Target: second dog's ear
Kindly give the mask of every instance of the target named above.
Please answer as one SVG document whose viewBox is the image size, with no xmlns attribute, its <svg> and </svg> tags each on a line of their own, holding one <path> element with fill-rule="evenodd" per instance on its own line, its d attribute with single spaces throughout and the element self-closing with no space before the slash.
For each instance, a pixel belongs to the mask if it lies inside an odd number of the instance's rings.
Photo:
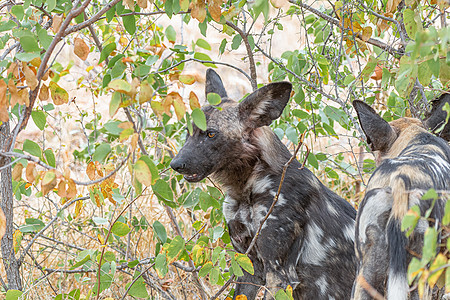
<svg viewBox="0 0 450 300">
<path fill-rule="evenodd" d="M 371 107 L 365 103 L 358 100 L 354 100 L 352 104 L 357 112 L 359 121 L 364 132 L 366 134 L 367 142 L 371 148 L 372 151 L 378 151 L 387 152 L 392 144 L 395 140 L 396 134 L 393 128 Z"/>
<path fill-rule="evenodd" d="M 226 98 L 227 94 L 222 81 L 219 75 L 212 69 L 207 69 L 206 74 L 205 97 L 206 96 L 210 93 L 214 93 L 218 94 L 221 98 Z"/>
<path fill-rule="evenodd" d="M 275 82 L 267 85 L 255 91 L 242 101 L 239 105 L 239 118 L 247 127 L 254 128 L 270 125 L 271 122 L 279 117 L 289 100 L 292 88 L 292 84 L 288 82 Z"/>
</svg>

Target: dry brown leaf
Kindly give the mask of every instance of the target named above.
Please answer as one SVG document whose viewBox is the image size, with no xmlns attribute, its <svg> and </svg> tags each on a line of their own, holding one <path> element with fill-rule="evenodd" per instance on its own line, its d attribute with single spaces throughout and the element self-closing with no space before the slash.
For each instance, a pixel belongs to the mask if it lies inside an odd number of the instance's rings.
<svg viewBox="0 0 450 300">
<path fill-rule="evenodd" d="M 24 105 L 24 104 L 28 107 L 30 105 L 29 96 L 29 91 L 26 89 L 21 89 L 18 93 L 19 99 L 18 97 L 18 101 L 20 105 Z"/>
<path fill-rule="evenodd" d="M 27 84 L 32 92 L 33 91 L 34 91 L 38 85 L 38 81 L 36 77 L 36 74 L 26 65 L 24 65 L 23 70 Z"/>
<path fill-rule="evenodd" d="M 45 81 L 49 78 L 49 71 L 45 72 L 43 76 L 42 75 L 42 80 Z"/>
<path fill-rule="evenodd" d="M 8 86 L 9 92 L 11 96 L 10 102 L 10 106 L 13 107 L 18 103 L 20 102 L 20 96 L 19 96 L 17 88 L 12 79 L 10 79 L 8 83 Z"/>
<path fill-rule="evenodd" d="M 66 197 L 67 193 L 66 192 L 66 182 L 62 180 L 61 180 L 58 185 L 58 193 L 57 193 L 61 198 Z"/>
<path fill-rule="evenodd" d="M 57 180 L 55 172 L 52 170 L 48 170 L 50 171 L 45 172 L 42 178 L 41 185 L 41 191 L 44 196 L 54 188 L 57 184 Z"/>
<path fill-rule="evenodd" d="M 123 122 L 117 125 L 119 126 L 116 127 L 123 129 L 128 129 L 133 128 L 133 123 L 128 121 L 124 122 Z"/>
<path fill-rule="evenodd" d="M 21 180 L 22 173 L 23 167 L 24 166 L 20 163 L 17 163 L 14 167 L 12 171 L 12 179 L 17 182 Z"/>
<path fill-rule="evenodd" d="M 402 0 L 388 0 L 386 6 L 386 12 L 391 13 L 395 12 L 397 8 L 397 7 L 401 1 Z"/>
<path fill-rule="evenodd" d="M 134 11 L 134 0 L 123 0 L 122 4 L 128 8 L 129 9 L 133 11 Z"/>
<path fill-rule="evenodd" d="M 69 199 L 75 198 L 77 194 L 77 188 L 75 183 L 74 180 L 70 179 L 67 182 L 68 188 L 67 186 L 66 193 L 66 197 Z"/>
<path fill-rule="evenodd" d="M 139 101 L 140 104 L 150 101 L 153 95 L 153 90 L 151 86 L 147 81 L 143 81 L 140 86 Z"/>
<path fill-rule="evenodd" d="M 220 19 L 222 14 L 221 10 L 221 6 L 223 2 L 222 0 L 208 0 L 208 10 L 211 16 L 216 22 L 220 22 Z"/>
<path fill-rule="evenodd" d="M 80 59 L 85 60 L 87 59 L 88 55 L 90 52 L 89 46 L 85 43 L 83 39 L 79 38 L 75 38 L 74 43 L 74 52 Z"/>
<path fill-rule="evenodd" d="M 86 173 L 91 181 L 96 179 L 96 172 L 94 163 L 91 161 L 88 165 L 86 171 Z"/>
<path fill-rule="evenodd" d="M 137 133 L 133 133 L 130 144 L 131 144 L 132 150 L 133 152 L 136 149 L 139 136 L 139 134 Z"/>
<path fill-rule="evenodd" d="M 39 98 L 41 101 L 45 101 L 49 99 L 49 91 L 48 87 L 44 84 L 42 84 L 42 85 L 39 92 Z"/>
<path fill-rule="evenodd" d="M 0 207 L 0 240 L 2 239 L 6 232 L 6 218 L 4 214 L 2 209 Z"/>
<path fill-rule="evenodd" d="M 377 80 L 381 80 L 382 78 L 382 66 L 381 68 L 378 64 L 375 68 L 374 73 L 375 74 L 371 76 L 371 79 Z"/>
<path fill-rule="evenodd" d="M 0 121 L 3 122 L 7 122 L 9 119 L 8 109 L 6 93 L 7 87 L 6 83 L 2 80 L 0 78 Z"/>
<path fill-rule="evenodd" d="M 372 28 L 368 26 L 363 29 L 362 36 L 361 35 L 362 40 L 366 42 L 367 41 L 371 38 L 372 34 Z"/>
<path fill-rule="evenodd" d="M 144 9 L 147 8 L 147 0 L 137 0 L 137 2 L 136 0 L 137 4 L 139 7 Z"/>
<path fill-rule="evenodd" d="M 57 33 L 59 30 L 62 23 L 63 17 L 63 15 L 62 14 L 58 14 L 53 17 L 52 30 L 55 33 Z"/>
<path fill-rule="evenodd" d="M 36 169 L 36 163 L 32 162 L 29 162 L 26 168 L 26 179 L 29 183 L 33 183 L 38 175 L 38 173 Z"/>
<path fill-rule="evenodd" d="M 190 4 L 189 8 L 191 9 L 191 16 L 196 19 L 201 23 L 203 23 L 206 17 L 206 6 L 203 0 L 193 0 Z"/>
<path fill-rule="evenodd" d="M 288 0 L 270 0 L 270 1 L 275 8 L 280 8 L 288 5 L 289 4 Z"/>
<path fill-rule="evenodd" d="M 8 75 L 12 73 L 15 78 L 17 79 L 19 77 L 19 73 L 18 64 L 14 62 L 13 63 L 12 62 L 8 68 L 7 72 L 7 76 Z"/>
</svg>

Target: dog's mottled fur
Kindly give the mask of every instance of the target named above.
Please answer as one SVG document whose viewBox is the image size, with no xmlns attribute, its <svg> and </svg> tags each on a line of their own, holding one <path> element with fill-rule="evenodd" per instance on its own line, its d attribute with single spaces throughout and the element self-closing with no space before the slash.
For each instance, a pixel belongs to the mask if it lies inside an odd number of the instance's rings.
<svg viewBox="0 0 450 300">
<path fill-rule="evenodd" d="M 292 154 L 267 125 L 279 117 L 290 98 L 291 84 L 287 82 L 271 83 L 257 90 L 239 103 L 229 99 L 219 76 L 210 68 L 206 75 L 206 93 L 215 92 L 223 98 L 219 109 L 208 105 L 203 108 L 207 121 L 207 131 L 202 131 L 195 126 L 192 135 L 188 136 L 185 144 L 171 163 L 173 169 L 183 174 L 188 181 L 199 181 L 209 175 L 221 182 L 227 194 L 222 207 L 234 248 L 243 253 L 247 250 L 254 235 L 272 203 L 280 182 L 283 167 Z M 356 260 L 354 254 L 354 219 L 356 214 L 351 205 L 324 186 L 310 171 L 295 160 L 288 167 L 277 204 L 262 229 L 255 246 L 249 255 L 254 265 L 255 275 L 246 274 L 238 279 L 234 295 L 246 295 L 248 299 L 255 299 L 260 286 L 266 286 L 269 291 L 266 296 L 273 295 L 281 288 L 285 289 L 289 285 L 294 289 L 294 299 L 338 300 L 349 299 L 356 270 Z"/>
<path fill-rule="evenodd" d="M 407 278 L 407 267 L 411 259 L 411 253 L 422 253 L 423 237 L 424 232 L 429 225 L 438 226 L 443 215 L 444 199 L 438 199 L 430 216 L 433 221 L 428 222 L 421 220 L 412 234 L 408 239 L 401 230 L 401 223 L 408 210 L 415 205 L 419 205 L 422 214 L 431 207 L 432 200 L 421 200 L 422 195 L 427 191 L 432 188 L 439 192 L 450 189 L 450 147 L 444 140 L 426 131 L 419 120 L 410 118 L 401 118 L 389 123 L 385 121 L 368 105 L 360 101 L 354 101 L 353 105 L 357 112 L 360 123 L 366 135 L 368 144 L 376 154 L 379 165 L 369 180 L 365 196 L 359 207 L 356 223 L 356 254 L 359 262 L 358 269 L 358 274 L 354 287 L 353 300 L 372 299 L 360 283 L 366 282 L 389 300 L 404 300 L 417 297 L 417 293 L 408 294 L 409 288 Z"/>
</svg>

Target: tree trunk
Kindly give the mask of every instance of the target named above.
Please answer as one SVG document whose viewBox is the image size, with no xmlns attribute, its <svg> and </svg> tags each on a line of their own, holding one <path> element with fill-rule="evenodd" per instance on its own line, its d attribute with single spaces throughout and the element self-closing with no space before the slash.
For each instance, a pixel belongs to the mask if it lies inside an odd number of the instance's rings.
<svg viewBox="0 0 450 300">
<path fill-rule="evenodd" d="M 19 263 L 15 256 L 13 244 L 13 200 L 12 177 L 12 169 L 10 165 L 9 167 L 5 168 L 0 171 L 1 178 L 0 182 L 1 198 L 0 206 L 3 211 L 6 218 L 6 232 L 1 241 L 1 248 L 2 258 L 6 273 L 8 285 L 8 289 L 12 289 L 21 290 L 22 288 Z M 0 126 L 0 151 L 8 151 L 9 144 L 10 132 L 9 121 Z M 11 162 L 11 158 L 6 158 L 0 157 L 0 168 Z"/>
</svg>

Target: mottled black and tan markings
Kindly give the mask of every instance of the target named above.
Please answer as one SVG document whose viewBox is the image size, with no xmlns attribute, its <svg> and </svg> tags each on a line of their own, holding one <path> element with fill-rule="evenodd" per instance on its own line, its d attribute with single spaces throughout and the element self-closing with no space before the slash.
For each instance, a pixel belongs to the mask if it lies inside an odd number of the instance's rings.
<svg viewBox="0 0 450 300">
<path fill-rule="evenodd" d="M 268 287 L 267 297 L 290 285 L 294 288 L 294 298 L 326 300 L 333 299 L 349 299 L 356 268 L 354 250 L 354 226 L 355 210 L 344 200 L 325 187 L 310 171 L 295 160 L 288 167 L 277 204 L 261 230 L 255 246 L 249 255 L 254 265 L 255 275 L 246 274 L 239 278 L 235 291 L 235 296 L 243 294 L 249 299 L 254 299 L 259 289 L 258 285 Z M 190 181 L 198 181 L 210 175 L 222 184 L 227 193 L 223 208 L 233 246 L 239 252 L 245 253 L 262 220 L 266 215 L 280 184 L 283 166 L 291 157 L 291 153 L 267 125 L 279 117 L 290 98 L 291 84 L 286 82 L 271 83 L 252 93 L 240 103 L 229 99 L 219 76 L 213 70 L 207 70 L 206 93 L 215 92 L 222 97 L 221 110 L 211 106 L 203 107 L 207 120 L 207 130 L 214 130 L 215 136 L 211 138 L 194 126 L 194 131 L 170 165 Z"/>
<path fill-rule="evenodd" d="M 431 188 L 440 191 L 450 190 L 450 148 L 444 140 L 427 132 L 419 120 L 408 118 L 402 118 L 388 123 L 381 118 L 371 107 L 360 101 L 354 101 L 353 104 L 357 112 L 362 128 L 366 134 L 368 143 L 379 159 L 379 165 L 369 180 L 365 196 L 358 210 L 356 225 L 356 253 L 359 261 L 358 270 L 358 276 L 363 276 L 366 282 L 389 300 L 404 300 L 417 296 L 415 292 L 409 295 L 409 288 L 406 276 L 407 267 L 411 259 L 411 253 L 422 253 L 423 235 L 427 227 L 441 221 L 445 199 L 438 199 L 430 216 L 430 223 L 421 220 L 411 235 L 408 239 L 400 229 L 402 219 L 413 205 L 419 205 L 423 214 L 431 205 L 431 200 L 425 201 L 421 199 L 422 195 Z M 368 293 L 355 281 L 353 299 L 371 299 Z"/>
</svg>

